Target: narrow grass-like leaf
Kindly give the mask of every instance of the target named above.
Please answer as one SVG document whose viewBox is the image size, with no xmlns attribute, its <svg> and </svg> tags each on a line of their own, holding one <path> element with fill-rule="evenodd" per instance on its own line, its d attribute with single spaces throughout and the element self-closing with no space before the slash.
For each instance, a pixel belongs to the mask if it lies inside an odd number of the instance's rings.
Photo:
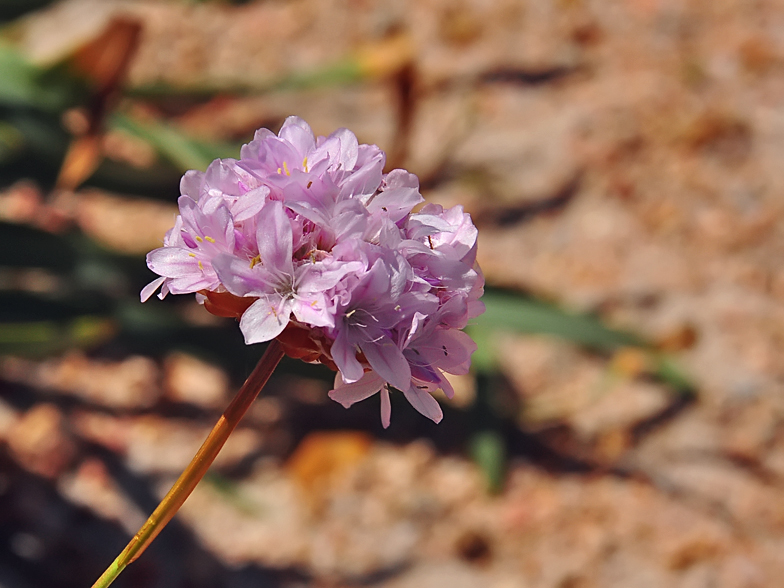
<svg viewBox="0 0 784 588">
<path fill-rule="evenodd" d="M 654 374 L 657 378 L 671 387 L 675 393 L 686 398 L 690 398 L 695 395 L 697 387 L 695 382 L 680 368 L 672 357 L 665 355 L 655 355 L 655 370 Z"/>
<path fill-rule="evenodd" d="M 42 69 L 30 63 L 11 44 L 0 40 L 0 104 L 31 107 L 49 111 L 60 111 L 74 103 L 80 92 L 80 83 L 75 79 L 58 68 L 48 70 Z"/>
<path fill-rule="evenodd" d="M 356 58 L 350 58 L 321 68 L 304 71 L 295 71 L 281 76 L 264 79 L 232 80 L 221 83 L 209 82 L 187 85 L 176 85 L 160 83 L 129 88 L 126 93 L 131 96 L 147 97 L 180 96 L 205 97 L 217 94 L 247 95 L 281 91 L 291 91 L 348 84 L 360 81 L 365 77 L 361 64 Z"/>
<path fill-rule="evenodd" d="M 121 113 L 115 113 L 110 119 L 109 123 L 111 128 L 120 129 L 148 143 L 161 155 L 183 170 L 196 169 L 204 170 L 214 159 L 235 156 L 238 152 L 238 146 L 218 143 L 209 143 L 196 140 L 170 125 L 155 121 L 143 121 Z"/>
<path fill-rule="evenodd" d="M 482 299 L 487 309 L 485 313 L 473 321 L 467 330 L 479 345 L 472 362 L 476 371 L 480 373 L 490 373 L 497 370 L 497 351 L 494 347 L 497 332 L 508 332 L 531 334 L 543 334 L 555 336 L 598 352 L 610 353 L 626 347 L 640 348 L 650 358 L 653 370 L 650 374 L 668 385 L 678 394 L 692 394 L 696 387 L 693 381 L 678 367 L 672 358 L 659 352 L 648 342 L 636 335 L 607 327 L 599 318 L 590 315 L 570 313 L 553 305 L 514 293 L 489 290 Z"/>
<path fill-rule="evenodd" d="M 407 34 L 397 34 L 365 46 L 354 53 L 344 58 L 317 68 L 288 72 L 281 75 L 264 79 L 251 77 L 242 80 L 236 79 L 218 83 L 213 82 L 181 86 L 159 84 L 135 87 L 128 90 L 129 94 L 149 97 L 172 95 L 210 96 L 218 93 L 243 94 L 254 94 L 277 91 L 290 91 L 349 84 L 365 80 L 383 78 L 398 72 L 412 61 L 415 51 L 414 43 Z"/>
<path fill-rule="evenodd" d="M 506 444 L 499 430 L 486 430 L 477 432 L 470 438 L 469 447 L 471 456 L 484 474 L 488 489 L 492 493 L 497 493 L 502 489 L 506 471 Z"/>
<path fill-rule="evenodd" d="M 553 305 L 527 297 L 505 292 L 487 291 L 482 299 L 486 306 L 486 312 L 472 322 L 470 330 L 472 334 L 481 329 L 485 329 L 524 333 L 551 334 L 598 351 L 611 351 L 624 346 L 644 346 L 644 342 L 638 337 L 632 334 L 608 328 L 597 318 L 589 315 L 569 313 Z"/>
<path fill-rule="evenodd" d="M 62 322 L 50 321 L 18 322 L 0 323 L 0 354 L 42 357 L 62 352 L 68 349 L 90 347 L 106 341 L 114 336 L 117 327 L 113 319 L 96 316 L 83 316 L 72 320 Z"/>
<path fill-rule="evenodd" d="M 0 116 L 5 122 L 16 130 L 24 138 L 24 147 L 44 158 L 60 161 L 64 154 L 68 144 L 69 138 L 68 134 L 63 130 L 61 122 L 58 116 L 24 108 L 5 108 L 0 111 Z"/>
</svg>

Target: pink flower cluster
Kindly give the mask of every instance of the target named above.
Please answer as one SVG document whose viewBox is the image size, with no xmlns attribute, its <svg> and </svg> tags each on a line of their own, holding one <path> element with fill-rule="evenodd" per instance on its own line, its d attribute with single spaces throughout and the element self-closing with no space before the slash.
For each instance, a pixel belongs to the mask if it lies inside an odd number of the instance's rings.
<svg viewBox="0 0 784 588">
<path fill-rule="evenodd" d="M 305 121 L 289 116 L 277 136 L 267 129 L 258 130 L 253 141 L 242 148 L 240 160 L 215 160 L 205 172 L 187 171 L 181 182 L 180 212 L 162 247 L 147 254 L 147 265 L 160 276 L 141 291 L 143 302 L 160 287 L 160 295 L 192 293 L 214 314 L 238 317 L 247 344 L 279 339 L 289 355 L 322 362 L 338 370 L 330 397 L 347 407 L 380 391 L 382 423 L 386 428 L 390 419 L 389 386 L 400 389 L 415 409 L 438 423 L 443 415 L 431 392 L 441 388 L 450 398 L 454 391 L 443 373 L 466 374 L 475 344 L 461 329 L 485 308 L 479 300 L 485 282 L 475 263 L 477 230 L 459 205 L 447 210 L 431 203 L 411 212 L 422 201 L 417 177 L 401 169 L 382 174 L 386 156 L 376 145 L 361 145 L 347 128 L 317 139 Z"/>
</svg>

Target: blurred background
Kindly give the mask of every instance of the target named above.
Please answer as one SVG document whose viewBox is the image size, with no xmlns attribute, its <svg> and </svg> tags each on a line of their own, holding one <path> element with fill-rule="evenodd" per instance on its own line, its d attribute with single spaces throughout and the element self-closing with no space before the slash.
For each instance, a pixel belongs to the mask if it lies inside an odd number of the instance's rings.
<svg viewBox="0 0 784 588">
<path fill-rule="evenodd" d="M 377 396 L 346 410 L 326 397 L 333 376 L 326 368 L 285 360 L 192 497 L 152 547 L 117 580 L 117 587 L 632 588 L 636 587 L 747 588 L 776 586 L 784 574 L 784 146 L 784 2 L 773 0 L 297 0 L 219 1 L 1 0 L 0 52 L 0 587 L 88 587 L 126 544 L 189 460 L 264 349 L 244 345 L 235 321 L 210 316 L 188 296 L 139 303 L 138 292 L 153 276 L 143 261 L 174 221 L 180 175 L 220 157 L 234 157 L 260 126 L 277 130 L 287 115 L 300 115 L 321 135 L 343 126 L 388 152 L 388 169 L 404 167 L 418 175 L 427 201 L 466 207 L 480 229 L 479 261 L 487 278 L 486 313 L 468 327 L 479 344 L 472 375 L 455 379 L 456 399 L 444 403 L 445 419 L 435 426 L 395 394 L 391 429 L 380 429 Z"/>
</svg>

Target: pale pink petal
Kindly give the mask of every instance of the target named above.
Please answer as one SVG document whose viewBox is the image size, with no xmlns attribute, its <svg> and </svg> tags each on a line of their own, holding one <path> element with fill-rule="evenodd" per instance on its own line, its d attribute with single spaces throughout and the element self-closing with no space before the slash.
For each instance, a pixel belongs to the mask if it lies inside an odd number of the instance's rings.
<svg viewBox="0 0 784 588">
<path fill-rule="evenodd" d="M 261 298 L 249 307 L 243 314 L 240 321 L 240 328 L 245 338 L 246 344 L 265 342 L 273 339 L 281 333 L 289 322 L 290 311 L 287 305 L 271 304 L 269 299 Z"/>
<path fill-rule="evenodd" d="M 440 382 L 440 386 L 447 398 L 452 399 L 454 396 L 454 389 L 450 381 L 443 375 L 441 375 Z"/>
<path fill-rule="evenodd" d="M 183 176 L 180 182 L 180 194 L 189 196 L 195 200 L 199 199 L 204 180 L 204 172 L 193 170 L 188 170 Z"/>
<path fill-rule="evenodd" d="M 270 191 L 268 187 L 264 186 L 249 191 L 245 194 L 238 197 L 231 210 L 234 221 L 238 223 L 249 219 L 257 215 L 266 202 L 266 198 Z"/>
<path fill-rule="evenodd" d="M 353 132 L 345 128 L 341 128 L 333 132 L 329 138 L 337 138 L 340 143 L 339 157 L 338 161 L 342 166 L 344 170 L 353 170 L 358 157 L 358 149 L 359 145 L 356 137 Z"/>
<path fill-rule="evenodd" d="M 431 364 L 451 372 L 451 368 L 456 368 L 466 363 L 476 349 L 476 345 L 468 334 L 454 329 L 437 329 L 429 336 L 416 342 L 414 346 L 419 355 Z"/>
<path fill-rule="evenodd" d="M 395 188 L 383 191 L 374 196 L 367 204 L 368 210 L 372 213 L 376 213 L 383 212 L 389 215 L 391 222 L 396 222 L 408 215 L 414 206 L 425 200 L 416 188 Z"/>
<path fill-rule="evenodd" d="M 264 143 L 265 139 L 276 136 L 273 132 L 265 128 L 257 130 L 254 135 L 254 140 L 247 144 L 242 146 L 240 152 L 242 161 L 255 163 L 260 159 L 264 149 Z"/>
<path fill-rule="evenodd" d="M 410 386 L 411 374 L 409 364 L 396 344 L 385 336 L 377 341 L 367 342 L 360 342 L 359 346 L 373 369 L 384 379 L 397 389 L 404 390 Z"/>
<path fill-rule="evenodd" d="M 389 172 L 384 178 L 384 183 L 387 188 L 412 188 L 419 189 L 419 181 L 416 175 L 401 169 L 396 169 Z"/>
<path fill-rule="evenodd" d="M 153 271 L 159 275 L 174 278 L 184 277 L 199 272 L 198 260 L 192 252 L 184 249 L 172 247 L 164 247 L 151 251 L 147 256 L 147 266 Z"/>
<path fill-rule="evenodd" d="M 389 392 L 388 387 L 384 386 L 381 390 L 380 396 L 381 398 L 381 419 L 383 428 L 388 428 L 390 424 L 391 420 L 391 406 Z"/>
<path fill-rule="evenodd" d="M 212 260 L 212 266 L 224 287 L 231 293 L 240 297 L 249 295 L 258 296 L 266 294 L 274 289 L 274 284 L 270 283 L 269 273 L 260 267 L 252 268 L 246 260 L 230 255 L 221 255 Z"/>
<path fill-rule="evenodd" d="M 305 121 L 298 117 L 294 116 L 289 116 L 284 122 L 278 134 L 280 138 L 288 142 L 304 157 L 315 148 L 315 138 L 310 127 Z M 302 160 L 288 163 L 290 165 L 301 166 Z"/>
<path fill-rule="evenodd" d="M 382 173 L 384 162 L 383 152 L 379 151 L 374 160 L 368 163 L 340 183 L 340 197 L 344 198 L 368 196 L 372 194 L 378 189 L 382 179 Z"/>
<path fill-rule="evenodd" d="M 338 334 L 332 346 L 331 351 L 334 361 L 346 382 L 355 382 L 362 378 L 364 371 L 362 366 L 356 358 L 356 347 L 348 342 L 346 331 L 342 330 Z"/>
<path fill-rule="evenodd" d="M 373 372 L 369 371 L 364 373 L 363 377 L 358 381 L 351 383 L 343 383 L 332 390 L 328 394 L 331 399 L 336 401 L 346 408 L 373 395 L 384 387 L 384 382 L 382 378 Z"/>
<path fill-rule="evenodd" d="M 211 290 L 217 287 L 219 283 L 214 272 L 207 272 L 195 271 L 185 276 L 176 278 L 170 278 L 164 284 L 162 289 L 167 288 L 173 294 L 188 294 L 204 289 Z"/>
<path fill-rule="evenodd" d="M 257 130 L 254 134 L 254 141 L 260 141 L 270 137 L 274 137 L 275 135 L 273 132 L 266 128 L 262 128 Z"/>
<path fill-rule="evenodd" d="M 166 279 L 165 277 L 161 277 L 154 280 L 144 287 L 140 294 L 141 303 L 147 301 L 152 295 L 163 283 Z"/>
<path fill-rule="evenodd" d="M 443 419 L 443 414 L 440 406 L 436 400 L 427 392 L 413 386 L 403 391 L 405 396 L 412 406 L 419 412 L 436 423 L 438 423 Z"/>
<path fill-rule="evenodd" d="M 341 143 L 339 138 L 330 136 L 318 144 L 317 148 L 313 150 L 309 156 L 309 167 L 312 169 L 324 169 L 334 170 L 340 163 L 339 159 L 341 148 Z M 328 163 L 325 169 L 324 167 L 324 162 Z"/>
<path fill-rule="evenodd" d="M 321 292 L 310 296 L 296 299 L 292 304 L 292 310 L 297 320 L 315 327 L 335 327 L 334 318 L 328 311 L 328 306 L 325 297 Z"/>
<path fill-rule="evenodd" d="M 260 212 L 256 236 L 259 252 L 262 264 L 269 268 L 275 268 L 293 275 L 292 253 L 293 241 L 291 222 L 281 202 L 277 201 L 268 201 Z"/>
<path fill-rule="evenodd" d="M 485 312 L 486 308 L 484 302 L 477 300 L 473 300 L 468 302 L 468 308 L 467 319 L 475 318 L 479 316 Z"/>
</svg>

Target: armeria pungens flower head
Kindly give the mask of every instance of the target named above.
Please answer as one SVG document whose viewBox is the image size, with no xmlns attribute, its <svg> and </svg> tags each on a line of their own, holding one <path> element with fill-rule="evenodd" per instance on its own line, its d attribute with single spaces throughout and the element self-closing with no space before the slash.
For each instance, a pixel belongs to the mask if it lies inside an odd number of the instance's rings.
<svg viewBox="0 0 784 588">
<path fill-rule="evenodd" d="M 431 394 L 441 388 L 450 398 L 454 391 L 445 374 L 466 374 L 476 344 L 460 330 L 485 309 L 480 299 L 485 281 L 475 262 L 478 231 L 460 205 L 449 209 L 426 203 L 417 213 L 412 210 L 423 201 L 416 176 L 400 169 L 383 174 L 385 154 L 376 145 L 360 145 L 352 132 L 341 128 L 327 137 L 316 137 L 304 120 L 289 116 L 277 135 L 266 129 L 258 130 L 253 141 L 242 148 L 240 159 L 215 160 L 205 172 L 188 171 L 181 181 L 180 214 L 164 240 L 164 246 L 147 254 L 147 265 L 160 276 L 141 291 L 142 302 L 160 288 L 160 295 L 191 293 L 213 314 L 237 317 L 247 344 L 279 339 L 290 356 L 323 363 L 338 371 L 330 397 L 347 407 L 380 391 L 382 424 L 387 427 L 390 420 L 390 387 L 400 390 L 417 411 L 439 423 L 443 412 Z"/>
</svg>

